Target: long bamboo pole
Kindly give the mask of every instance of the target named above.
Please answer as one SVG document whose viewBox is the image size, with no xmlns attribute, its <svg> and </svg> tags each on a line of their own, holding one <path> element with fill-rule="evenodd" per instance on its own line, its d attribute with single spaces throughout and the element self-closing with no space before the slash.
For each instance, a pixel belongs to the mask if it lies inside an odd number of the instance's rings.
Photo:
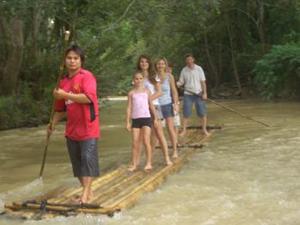
<svg viewBox="0 0 300 225">
<path fill-rule="evenodd" d="M 223 108 L 239 115 L 242 117 L 246 118 L 246 119 L 254 121 L 263 125 L 267 127 L 270 127 L 270 125 L 263 122 L 255 119 L 249 116 L 235 110 L 229 107 L 219 103 L 209 98 L 207 98 L 208 101 L 213 103 L 214 104 L 219 106 Z"/>
<path fill-rule="evenodd" d="M 41 167 L 39 175 L 40 178 L 42 178 L 45 165 L 46 161 L 47 154 L 49 142 L 50 142 L 50 138 L 51 134 L 47 133 L 46 142 L 44 149 L 44 152 Z M 56 88 L 60 87 L 59 86 L 60 81 L 63 75 L 64 67 L 64 60 L 65 62 L 64 56 L 64 52 L 61 61 L 58 77 L 56 83 Z M 65 50 L 69 40 L 70 35 L 70 31 L 65 31 L 64 41 L 64 45 L 63 49 Z M 53 99 L 53 103 L 50 116 L 49 122 L 49 126 L 52 126 L 53 118 L 54 114 L 55 110 L 54 112 L 55 101 Z"/>
<path fill-rule="evenodd" d="M 213 100 L 209 98 L 207 98 L 207 102 L 208 101 L 223 108 L 239 115 L 244 118 L 249 119 L 247 120 L 251 120 L 267 127 L 270 127 L 270 125 L 263 122 L 255 119 L 249 116 L 237 111 L 238 110 L 235 110 L 230 107 L 224 105 Z M 185 89 L 185 91 L 186 91 L 192 94 L 197 95 L 201 97 L 202 97 L 202 93 L 196 93 L 193 91 Z"/>
</svg>

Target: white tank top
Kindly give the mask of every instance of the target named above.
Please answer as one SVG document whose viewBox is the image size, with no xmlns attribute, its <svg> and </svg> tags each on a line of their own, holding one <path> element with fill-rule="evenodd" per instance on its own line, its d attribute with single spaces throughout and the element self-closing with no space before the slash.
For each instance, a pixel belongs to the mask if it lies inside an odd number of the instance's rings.
<svg viewBox="0 0 300 225">
<path fill-rule="evenodd" d="M 145 88 L 146 88 L 150 91 L 151 95 L 155 94 L 156 90 L 155 91 L 155 86 L 148 80 L 150 79 L 145 78 L 144 83 Z M 153 105 L 157 106 L 158 104 L 159 106 L 159 101 L 157 97 L 156 99 L 155 99 L 152 101 Z M 156 78 L 156 81 L 160 82 L 158 81 L 160 81 L 159 78 Z"/>
</svg>

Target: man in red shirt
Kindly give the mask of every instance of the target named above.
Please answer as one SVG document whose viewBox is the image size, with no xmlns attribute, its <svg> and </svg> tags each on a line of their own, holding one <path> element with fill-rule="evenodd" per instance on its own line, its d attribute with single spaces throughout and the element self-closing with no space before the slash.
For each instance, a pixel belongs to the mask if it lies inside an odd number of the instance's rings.
<svg viewBox="0 0 300 225">
<path fill-rule="evenodd" d="M 92 73 L 82 68 L 82 64 L 84 63 L 84 52 L 77 46 L 72 46 L 65 51 L 65 64 L 68 74 L 60 81 L 59 88 L 54 90 L 53 94 L 56 100 L 55 105 L 55 111 L 52 122 L 52 126 L 48 126 L 48 134 L 52 133 L 57 123 L 66 115 L 67 119 L 65 133 L 69 155 L 72 165 L 74 176 L 78 178 L 83 188 L 82 194 L 80 198 L 80 203 L 88 203 L 92 198 L 92 192 L 91 188 L 93 177 L 99 176 L 99 168 L 97 146 L 97 140 L 100 134 L 99 125 L 99 119 L 97 93 L 96 80 Z"/>
</svg>

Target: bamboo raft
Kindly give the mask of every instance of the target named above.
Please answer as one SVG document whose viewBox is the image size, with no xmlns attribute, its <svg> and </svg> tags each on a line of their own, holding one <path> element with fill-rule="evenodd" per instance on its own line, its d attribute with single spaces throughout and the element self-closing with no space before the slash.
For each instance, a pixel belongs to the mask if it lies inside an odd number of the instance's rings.
<svg viewBox="0 0 300 225">
<path fill-rule="evenodd" d="M 73 216 L 81 213 L 90 214 L 105 214 L 111 216 L 116 212 L 132 207 L 144 193 L 155 190 L 169 175 L 179 170 L 184 164 L 190 156 L 201 149 L 211 136 L 205 137 L 199 135 L 199 127 L 188 129 L 187 137 L 184 144 L 179 149 L 179 156 L 172 166 L 165 166 L 163 162 L 161 154 L 155 153 L 160 160 L 155 160 L 152 172 L 146 172 L 142 170 L 138 170 L 134 172 L 129 172 L 126 165 L 124 165 L 94 180 L 92 187 L 94 198 L 89 204 L 74 204 L 74 198 L 80 195 L 82 188 L 80 187 L 72 188 L 60 187 L 45 194 L 38 196 L 33 199 L 19 202 L 13 202 L 5 204 L 5 210 L 2 214 L 10 217 L 26 219 L 41 219 L 52 218 L 58 216 Z M 212 133 L 216 129 L 220 129 L 220 126 L 210 127 Z"/>
</svg>

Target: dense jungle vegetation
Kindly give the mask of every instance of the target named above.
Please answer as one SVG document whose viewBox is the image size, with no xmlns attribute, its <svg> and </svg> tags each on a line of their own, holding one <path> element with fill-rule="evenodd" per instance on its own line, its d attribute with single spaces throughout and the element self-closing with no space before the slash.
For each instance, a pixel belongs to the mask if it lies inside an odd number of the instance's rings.
<svg viewBox="0 0 300 225">
<path fill-rule="evenodd" d="M 109 95 L 124 95 L 130 86 L 131 75 L 135 69 L 137 57 L 141 54 L 146 54 L 154 58 L 164 56 L 175 65 L 174 73 L 177 78 L 184 63 L 184 55 L 191 51 L 196 57 L 197 61 L 205 70 L 210 97 L 236 97 L 245 98 L 254 96 L 266 99 L 300 99 L 300 0 L 182 0 L 75 0 L 0 0 L 0 129 L 34 125 L 47 122 L 52 104 L 52 90 L 55 85 L 63 50 L 63 38 L 65 30 L 71 30 L 71 42 L 79 45 L 85 50 L 87 57 L 85 67 L 92 71 L 98 79 L 99 93 L 101 97 Z"/>
</svg>

